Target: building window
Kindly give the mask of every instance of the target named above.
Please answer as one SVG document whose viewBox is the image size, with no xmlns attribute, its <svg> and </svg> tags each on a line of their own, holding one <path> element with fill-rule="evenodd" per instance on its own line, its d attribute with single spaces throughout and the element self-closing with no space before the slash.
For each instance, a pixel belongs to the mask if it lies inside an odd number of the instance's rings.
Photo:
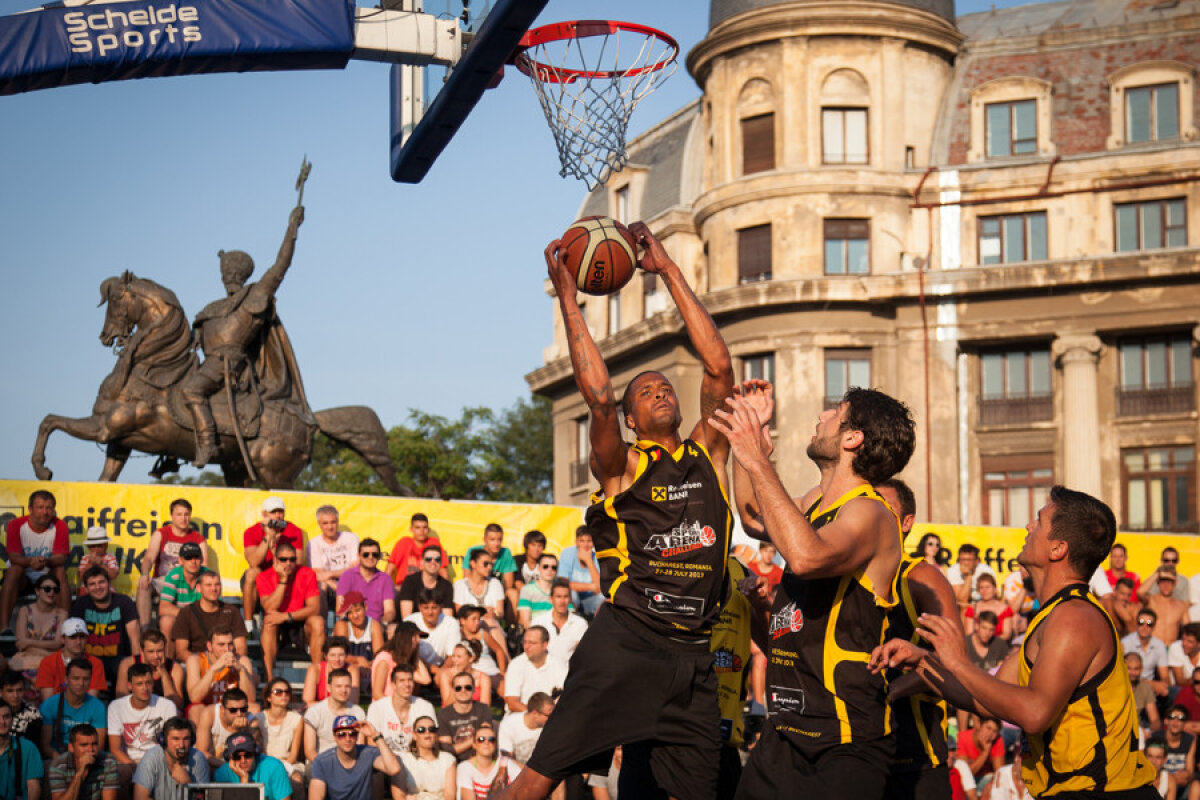
<svg viewBox="0 0 1200 800">
<path fill-rule="evenodd" d="M 615 218 L 620 222 L 627 224 L 631 221 L 629 186 L 626 185 L 619 188 L 615 191 Z"/>
<path fill-rule="evenodd" d="M 981 464 L 983 476 L 982 492 L 984 500 L 984 525 L 1018 527 L 1023 526 L 1036 517 L 1037 512 L 1048 500 L 1050 488 L 1054 485 L 1053 470 L 1053 454 L 1046 453 L 1015 456 L 984 457 Z"/>
<path fill-rule="evenodd" d="M 986 137 L 986 153 L 989 158 L 1006 156 L 1035 154 L 1037 150 L 1037 104 L 1034 99 L 986 104 L 985 109 Z"/>
<path fill-rule="evenodd" d="M 588 462 L 590 450 L 589 427 L 589 420 L 587 416 L 577 417 L 573 422 L 573 431 L 574 435 L 572 457 L 572 461 L 570 465 L 570 486 L 575 487 L 584 486 L 588 483 L 589 467 Z"/>
<path fill-rule="evenodd" d="M 979 254 L 981 265 L 1043 260 L 1047 259 L 1047 219 L 1044 211 L 983 217 L 979 218 Z"/>
<path fill-rule="evenodd" d="M 1128 142 L 1132 143 L 1179 138 L 1179 86 L 1176 82 L 1125 89 L 1126 137 Z"/>
<path fill-rule="evenodd" d="M 825 275 L 860 275 L 869 273 L 869 219 L 825 219 L 824 224 L 824 253 Z"/>
<path fill-rule="evenodd" d="M 1114 205 L 1116 236 L 1116 251 L 1123 252 L 1160 248 L 1187 246 L 1186 204 L 1184 198 L 1167 199 Z"/>
<path fill-rule="evenodd" d="M 773 112 L 741 119 L 743 174 L 748 174 L 775 169 L 775 121 Z"/>
<path fill-rule="evenodd" d="M 620 297 L 619 292 L 608 296 L 607 306 L 608 312 L 608 333 L 610 336 L 618 332 L 621 328 Z"/>
<path fill-rule="evenodd" d="M 1177 413 L 1190 411 L 1195 408 L 1195 395 L 1193 383 L 1192 344 L 1188 333 L 1122 339 L 1119 343 L 1120 369 L 1120 385 L 1118 389 L 1118 414 L 1134 416 L 1161 413 Z"/>
<path fill-rule="evenodd" d="M 1022 425 L 1053 418 L 1053 409 L 1051 385 L 1051 364 L 1049 348 L 1042 346 L 1033 346 L 1026 348 L 980 353 L 981 389 L 979 400 L 979 425 Z"/>
<path fill-rule="evenodd" d="M 852 387 L 870 388 L 871 383 L 871 352 L 866 349 L 831 349 L 825 351 L 825 408 L 833 407 L 839 403 L 847 390 Z"/>
<path fill-rule="evenodd" d="M 667 294 L 660 285 L 656 274 L 643 272 L 642 279 L 643 318 L 647 318 L 667 309 Z"/>
<path fill-rule="evenodd" d="M 1122 479 L 1125 501 L 1125 527 L 1130 530 L 1159 530 L 1196 531 L 1195 491 L 1196 479 L 1194 446 L 1122 449 Z"/>
<path fill-rule="evenodd" d="M 763 380 L 775 386 L 775 357 L 773 353 L 758 354 L 742 356 L 742 381 L 755 379 Z M 768 423 L 772 429 L 775 425 L 775 418 L 774 413 Z M 778 395 L 775 402 L 778 403 Z"/>
<path fill-rule="evenodd" d="M 739 283 L 747 283 L 772 279 L 771 224 L 738 229 L 738 257 Z"/>
<path fill-rule="evenodd" d="M 823 164 L 868 164 L 867 108 L 822 108 Z"/>
</svg>

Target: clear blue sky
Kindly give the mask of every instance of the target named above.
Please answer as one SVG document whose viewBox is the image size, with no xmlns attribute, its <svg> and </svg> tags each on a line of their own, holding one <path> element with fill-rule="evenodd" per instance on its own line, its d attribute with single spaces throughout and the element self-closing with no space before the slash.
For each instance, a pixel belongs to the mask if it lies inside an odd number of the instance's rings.
<svg viewBox="0 0 1200 800">
<path fill-rule="evenodd" d="M 76 86 L 0 98 L 0 263 L 5 281 L 0 357 L 4 386 L 0 417 L 0 478 L 28 479 L 37 425 L 46 413 L 85 417 L 115 358 L 98 341 L 104 311 L 97 307 L 99 282 L 128 269 L 173 289 L 190 316 L 221 294 L 217 250 L 246 249 L 261 271 L 273 262 L 295 199 L 294 182 L 303 154 L 315 164 L 305 192 L 306 220 L 277 304 L 294 346 L 313 408 L 370 404 L 388 427 L 404 422 L 411 408 L 455 417 L 463 406 L 506 407 L 529 393 L 522 376 L 539 365 L 551 331 L 551 302 L 543 292 L 542 247 L 573 219 L 585 192 L 581 182 L 560 178 L 553 142 L 528 81 L 514 70 L 484 98 L 421 185 L 395 184 L 389 179 L 388 68 L 354 61 L 344 71 L 211 75 Z M 706 33 L 709 3 L 701 0 L 550 0 L 539 23 L 601 16 L 650 24 L 674 35 L 686 53 Z M 98 447 L 55 433 L 46 457 L 58 480 L 95 480 L 104 460 Z M 698 96 L 699 90 L 683 67 L 638 109 L 630 127 L 635 134 Z M 134 454 L 120 479 L 143 482 L 153 460 Z M 1022 3 L 959 1 L 959 14 Z M 0 0 L 0 14 L 33 7 L 31 0 Z"/>
</svg>

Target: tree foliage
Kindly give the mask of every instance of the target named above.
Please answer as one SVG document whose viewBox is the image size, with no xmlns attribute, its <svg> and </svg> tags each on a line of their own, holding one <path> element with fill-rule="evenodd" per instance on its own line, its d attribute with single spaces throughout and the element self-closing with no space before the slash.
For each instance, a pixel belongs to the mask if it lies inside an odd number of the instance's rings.
<svg viewBox="0 0 1200 800">
<path fill-rule="evenodd" d="M 197 474 L 185 476 L 175 473 L 154 481 L 159 484 L 213 487 L 225 487 L 226 485 L 223 474 L 219 471 L 205 470 Z"/>
<path fill-rule="evenodd" d="M 549 400 L 539 397 L 521 401 L 498 413 L 483 407 L 465 408 L 456 420 L 412 409 L 406 423 L 388 430 L 389 449 L 400 482 L 412 489 L 417 496 L 439 499 L 483 500 L 517 502 L 551 502 L 552 432 Z M 297 478 L 297 488 L 303 490 L 359 494 L 386 495 L 387 491 L 371 468 L 350 450 L 319 434 L 316 438 L 311 462 Z"/>
</svg>

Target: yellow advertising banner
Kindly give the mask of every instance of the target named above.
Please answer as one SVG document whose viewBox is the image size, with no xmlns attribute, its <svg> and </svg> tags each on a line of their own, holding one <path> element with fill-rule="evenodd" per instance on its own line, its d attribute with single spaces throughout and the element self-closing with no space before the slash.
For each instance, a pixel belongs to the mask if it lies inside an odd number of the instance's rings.
<svg viewBox="0 0 1200 800">
<path fill-rule="evenodd" d="M 906 539 L 905 547 L 908 552 L 916 550 L 919 541 L 926 532 L 936 534 L 941 540 L 940 562 L 946 565 L 954 563 L 959 545 L 970 543 L 979 548 L 981 561 L 991 567 L 1002 580 L 1018 567 L 1016 559 L 1024 544 L 1026 532 L 1023 528 L 1012 528 L 921 523 L 914 526 Z M 1128 554 L 1127 569 L 1136 573 L 1144 579 L 1157 568 L 1162 550 L 1169 546 L 1176 548 L 1180 555 L 1179 571 L 1187 577 L 1200 572 L 1200 537 L 1192 535 L 1158 534 L 1118 532 L 1117 541 L 1126 547 Z"/>
<path fill-rule="evenodd" d="M 582 523 L 582 508 L 549 505 L 443 501 L 424 499 L 180 486 L 0 480 L 0 524 L 25 514 L 30 493 L 43 489 L 55 494 L 58 516 L 68 525 L 72 546 L 69 568 L 76 567 L 83 553 L 82 541 L 89 526 L 103 527 L 110 537 L 109 552 L 116 556 L 121 569 L 114 588 L 132 596 L 141 568 L 141 560 L 151 534 L 169 520 L 169 505 L 175 498 L 186 498 L 193 506 L 192 525 L 205 536 L 210 550 L 209 562 L 221 572 L 226 594 L 239 594 L 238 582 L 247 565 L 243 555 L 243 532 L 261 519 L 261 505 L 268 496 L 280 496 L 286 504 L 286 518 L 305 531 L 306 541 L 319 534 L 315 518 L 316 508 L 328 504 L 338 508 L 341 527 L 364 539 L 370 537 L 380 542 L 385 553 L 408 532 L 411 515 L 420 511 L 428 517 L 433 534 L 439 538 L 451 559 L 453 572 L 461 573 L 460 561 L 468 546 L 481 543 L 484 526 L 495 521 L 505 530 L 504 545 L 516 555 L 522 551 L 522 535 L 533 529 L 546 534 L 549 552 L 558 553 L 574 542 L 574 529 Z M 73 568 L 68 577 L 76 579 Z"/>
</svg>

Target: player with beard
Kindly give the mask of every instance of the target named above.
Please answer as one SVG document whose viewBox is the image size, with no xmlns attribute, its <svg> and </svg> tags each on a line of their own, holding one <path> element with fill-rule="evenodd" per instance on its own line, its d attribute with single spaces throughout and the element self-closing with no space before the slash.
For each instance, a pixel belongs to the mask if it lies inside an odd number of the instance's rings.
<svg viewBox="0 0 1200 800">
<path fill-rule="evenodd" d="M 911 455 L 916 437 L 909 409 L 883 392 L 852 387 L 837 405 L 822 412 L 807 453 L 820 470 L 820 483 L 797 503 L 787 492 L 770 461 L 773 445 L 766 423 L 773 417 L 774 403 L 770 384 L 752 380 L 713 417 L 712 425 L 727 435 L 735 458 L 734 476 L 735 494 L 745 529 L 766 533 L 788 563 L 771 608 L 767 672 L 768 723 L 743 773 L 736 797 L 757 800 L 779 797 L 881 798 L 894 752 L 883 676 L 868 671 L 868 657 L 884 635 L 886 614 L 899 601 L 893 590 L 902 553 L 899 520 L 873 487 L 902 469 Z"/>
<path fill-rule="evenodd" d="M 728 442 L 707 420 L 733 390 L 732 360 L 715 324 L 686 283 L 681 271 L 642 222 L 628 226 L 644 251 L 640 267 L 662 279 L 673 298 L 703 368 L 700 390 L 700 419 L 686 440 L 680 437 L 681 414 L 675 390 L 663 373 L 642 372 L 629 383 L 618 408 L 606 366 L 586 326 L 576 295 L 577 288 L 559 241 L 551 242 L 544 253 L 560 304 L 577 385 L 590 410 L 590 465 L 603 493 L 585 513 L 600 564 L 602 590 L 607 599 L 576 649 L 562 695 L 528 763 L 501 798 L 543 798 L 568 775 L 607 769 L 617 745 L 625 746 L 619 793 L 636 798 L 671 796 L 686 800 L 716 797 L 720 747 L 717 684 L 708 640 L 729 589 L 726 568 L 733 522 L 724 487 Z M 631 445 L 622 440 L 621 419 L 638 440 Z"/>
</svg>

